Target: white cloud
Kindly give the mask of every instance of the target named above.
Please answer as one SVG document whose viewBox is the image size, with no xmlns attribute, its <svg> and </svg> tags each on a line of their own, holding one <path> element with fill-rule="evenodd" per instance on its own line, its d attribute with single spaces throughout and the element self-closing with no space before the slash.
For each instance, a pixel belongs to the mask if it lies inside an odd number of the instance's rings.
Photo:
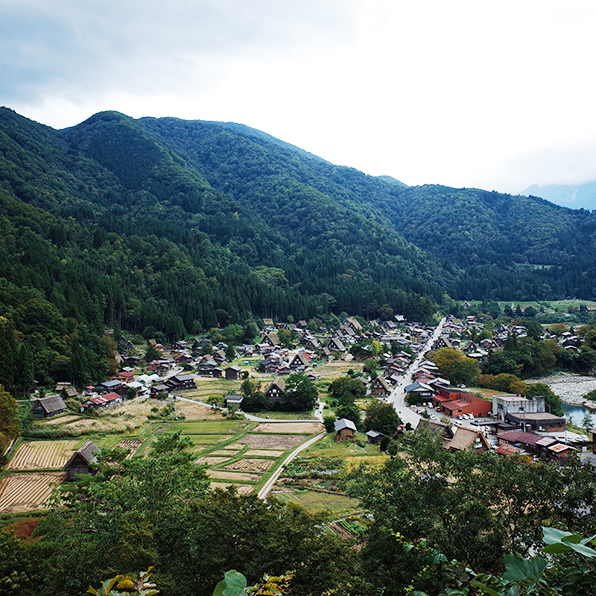
<svg viewBox="0 0 596 596">
<path fill-rule="evenodd" d="M 103 109 L 115 109 L 136 117 L 148 115 L 243 122 L 333 161 L 375 174 L 388 173 L 410 184 L 433 183 L 516 191 L 531 184 L 596 179 L 594 153 L 596 122 L 592 115 L 596 92 L 592 72 L 596 49 L 596 5 L 589 0 L 539 0 L 484 2 L 473 0 L 420 0 L 416 2 L 389 0 L 173 0 L 167 3 L 154 1 L 70 0 L 54 3 L 31 0 L 0 0 L 0 101 L 33 119 L 58 127 L 74 124 Z"/>
</svg>

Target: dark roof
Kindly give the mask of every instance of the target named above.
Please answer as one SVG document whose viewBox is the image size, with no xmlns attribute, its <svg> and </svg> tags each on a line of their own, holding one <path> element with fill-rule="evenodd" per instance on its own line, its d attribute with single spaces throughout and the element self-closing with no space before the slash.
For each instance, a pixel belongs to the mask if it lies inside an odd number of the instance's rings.
<svg viewBox="0 0 596 596">
<path fill-rule="evenodd" d="M 53 412 L 59 410 L 65 410 L 66 406 L 64 402 L 60 396 L 51 396 L 49 397 L 41 398 L 37 399 L 35 403 L 39 403 L 42 407 L 47 413 Z"/>
<path fill-rule="evenodd" d="M 519 431 L 510 431 L 506 432 L 497 434 L 498 439 L 506 441 L 510 443 L 520 443 L 528 445 L 536 445 L 543 437 L 537 434 Z"/>
<path fill-rule="evenodd" d="M 88 464 L 95 463 L 97 460 L 95 453 L 99 452 L 100 448 L 91 441 L 87 441 L 84 445 L 74 452 L 65 465 L 64 464 L 63 470 L 66 470 L 70 465 L 74 459 L 78 456 L 82 457 Z"/>
</svg>

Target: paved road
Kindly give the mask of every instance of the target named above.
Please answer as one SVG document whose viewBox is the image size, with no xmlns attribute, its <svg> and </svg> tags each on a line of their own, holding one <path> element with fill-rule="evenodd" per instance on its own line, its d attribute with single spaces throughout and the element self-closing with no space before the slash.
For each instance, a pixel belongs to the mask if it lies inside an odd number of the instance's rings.
<svg viewBox="0 0 596 596">
<path fill-rule="evenodd" d="M 424 359 L 425 355 L 432 347 L 435 341 L 439 338 L 446 320 L 444 317 L 440 322 L 427 342 L 422 348 L 413 362 L 405 372 L 401 380 L 392 392 L 388 400 L 393 405 L 401 420 L 404 424 L 409 422 L 414 429 L 417 426 L 421 416 L 407 406 L 405 402 L 405 388 L 413 382 L 412 375 Z"/>
<path fill-rule="evenodd" d="M 288 456 L 262 488 L 257 495 L 259 499 L 265 499 L 269 493 L 285 467 L 302 451 L 304 450 L 327 435 L 327 433 L 323 432 L 299 446 Z"/>
</svg>

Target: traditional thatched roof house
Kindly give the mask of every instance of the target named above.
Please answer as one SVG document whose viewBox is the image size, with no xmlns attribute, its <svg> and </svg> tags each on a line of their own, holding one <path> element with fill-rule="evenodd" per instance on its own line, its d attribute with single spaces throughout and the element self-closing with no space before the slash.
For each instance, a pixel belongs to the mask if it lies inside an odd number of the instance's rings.
<svg viewBox="0 0 596 596">
<path fill-rule="evenodd" d="M 491 448 L 482 431 L 475 430 L 467 428 L 458 427 L 455 432 L 453 438 L 444 445 L 448 450 L 455 451 L 469 449 L 480 451 L 487 451 Z"/>
<path fill-rule="evenodd" d="M 285 393 L 285 380 L 282 378 L 276 378 L 268 387 L 265 391 L 265 395 L 270 402 L 282 402 L 287 400 L 287 397 Z"/>
<path fill-rule="evenodd" d="M 66 472 L 66 480 L 73 480 L 80 474 L 88 474 L 93 472 L 91 465 L 97 461 L 95 454 L 101 450 L 92 441 L 88 441 L 73 454 L 64 466 L 62 470 Z"/>
<path fill-rule="evenodd" d="M 52 396 L 50 397 L 40 398 L 36 400 L 31 410 L 32 417 L 37 418 L 45 418 L 55 416 L 66 411 L 66 406 L 60 396 Z"/>
</svg>

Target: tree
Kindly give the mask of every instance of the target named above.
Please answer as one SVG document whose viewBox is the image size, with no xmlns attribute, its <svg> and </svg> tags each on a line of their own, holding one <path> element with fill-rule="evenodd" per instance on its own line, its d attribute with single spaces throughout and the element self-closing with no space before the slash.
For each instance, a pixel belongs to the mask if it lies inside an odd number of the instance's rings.
<svg viewBox="0 0 596 596">
<path fill-rule="evenodd" d="M 288 376 L 285 385 L 285 392 L 287 396 L 290 409 L 301 411 L 311 410 L 316 405 L 318 398 L 318 391 L 314 382 L 308 378 L 307 374 L 301 373 L 294 373 Z"/>
<path fill-rule="evenodd" d="M 440 348 L 432 357 L 433 361 L 439 369 L 441 376 L 447 378 L 451 383 L 456 384 L 475 385 L 481 372 L 478 364 L 474 359 L 466 357 L 464 353 L 457 349 L 453 348 Z"/>
<path fill-rule="evenodd" d="M 156 349 L 154 345 L 150 344 L 149 344 L 143 358 L 146 363 L 150 363 L 154 360 L 161 358 L 161 353 Z"/>
<path fill-rule="evenodd" d="M 355 424 L 358 429 L 361 425 L 361 412 L 360 408 L 353 403 L 348 403 L 346 404 L 340 404 L 336 409 L 335 414 L 338 420 L 343 418 L 351 420 Z"/>
<path fill-rule="evenodd" d="M 350 377 L 350 376 L 336 378 L 330 385 L 328 389 L 333 398 L 337 399 L 341 403 L 348 402 L 364 398 L 366 395 L 366 386 L 362 380 Z"/>
<path fill-rule="evenodd" d="M 10 443 L 14 439 L 19 435 L 20 427 L 20 423 L 18 415 L 18 409 L 16 400 L 0 385 L 0 463 L 2 463 L 4 454 Z"/>
<path fill-rule="evenodd" d="M 364 421 L 364 431 L 374 430 L 380 432 L 389 437 L 392 437 L 401 421 L 392 405 L 388 404 L 384 404 L 377 401 L 372 401 L 366 409 L 366 415 Z"/>
<path fill-rule="evenodd" d="M 541 526 L 545 520 L 565 525 L 574 531 L 582 531 L 596 521 L 596 513 L 588 508 L 596 488 L 596 481 L 584 468 L 572 466 L 562 469 L 552 463 L 536 462 L 530 465 L 515 457 L 502 457 L 490 452 L 483 454 L 467 451 L 451 453 L 443 449 L 438 438 L 421 435 L 399 443 L 404 457 L 394 457 L 382 468 L 365 467 L 352 471 L 347 479 L 348 495 L 359 498 L 362 506 L 372 512 L 373 520 L 364 541 L 363 562 L 366 575 L 377 589 L 384 587 L 387 596 L 400 595 L 426 563 L 425 556 L 403 545 L 408 541 L 424 541 L 430 547 L 444 554 L 447 560 L 457 559 L 480 572 L 497 572 L 501 570 L 505 553 L 527 554 L 539 548 L 542 538 Z"/>
<path fill-rule="evenodd" d="M 62 594 L 80 594 L 90 582 L 95 583 L 106 573 L 115 573 L 122 569 L 137 569 L 148 568 L 157 560 L 159 555 L 174 549 L 173 545 L 180 540 L 181 524 L 191 506 L 206 495 L 209 484 L 203 468 L 194 464 L 196 456 L 187 450 L 191 443 L 188 438 L 182 439 L 179 432 L 158 436 L 149 455 L 142 458 L 126 459 L 126 450 L 104 450 L 99 454 L 98 473 L 94 476 L 84 475 L 74 482 L 61 484 L 53 494 L 53 508 L 40 525 L 42 537 L 35 547 L 36 552 L 43 557 L 44 584 L 49 589 Z"/>
<path fill-rule="evenodd" d="M 326 416 L 323 418 L 323 422 L 326 432 L 329 433 L 333 433 L 335 430 L 335 426 L 334 426 L 337 419 L 335 416 Z"/>
</svg>

